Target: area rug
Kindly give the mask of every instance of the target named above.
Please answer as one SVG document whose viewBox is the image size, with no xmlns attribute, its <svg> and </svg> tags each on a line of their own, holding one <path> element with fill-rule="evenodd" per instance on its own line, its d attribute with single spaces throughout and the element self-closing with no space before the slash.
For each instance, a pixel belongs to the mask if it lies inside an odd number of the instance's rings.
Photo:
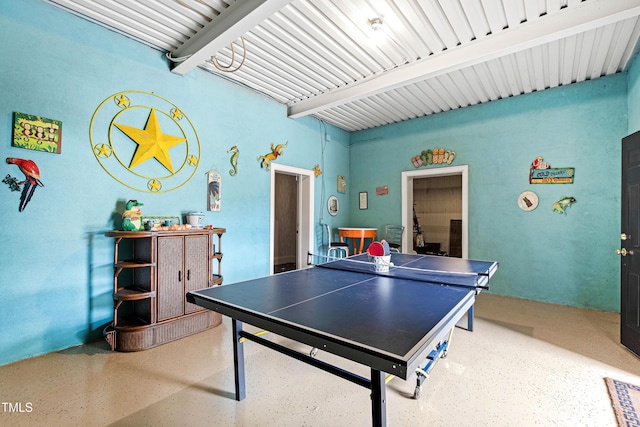
<svg viewBox="0 0 640 427">
<path fill-rule="evenodd" d="M 612 404 L 618 423 L 619 427 L 640 426 L 640 386 L 634 385 L 609 378 L 604 378 L 611 398 Z"/>
</svg>

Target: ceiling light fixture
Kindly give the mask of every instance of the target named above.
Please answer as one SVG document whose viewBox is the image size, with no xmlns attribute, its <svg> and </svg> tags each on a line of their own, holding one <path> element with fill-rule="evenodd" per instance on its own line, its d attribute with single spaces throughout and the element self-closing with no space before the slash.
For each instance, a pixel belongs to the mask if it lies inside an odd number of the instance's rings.
<svg viewBox="0 0 640 427">
<path fill-rule="evenodd" d="M 371 19 L 368 21 L 371 28 L 375 31 L 376 31 L 382 28 L 383 23 L 382 19 L 378 17 Z"/>
</svg>

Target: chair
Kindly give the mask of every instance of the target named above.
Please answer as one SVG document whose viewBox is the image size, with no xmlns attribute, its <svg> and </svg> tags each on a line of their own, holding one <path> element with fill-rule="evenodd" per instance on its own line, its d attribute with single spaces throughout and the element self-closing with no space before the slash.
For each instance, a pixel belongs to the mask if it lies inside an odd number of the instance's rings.
<svg viewBox="0 0 640 427">
<path fill-rule="evenodd" d="M 404 231 L 405 227 L 401 225 L 387 225 L 385 228 L 385 240 L 389 243 L 390 251 L 397 252 L 401 252 L 402 244 L 402 238 Z"/>
<path fill-rule="evenodd" d="M 349 247 L 348 243 L 338 242 L 340 241 L 334 242 L 332 240 L 331 227 L 327 224 L 323 224 L 323 226 L 327 235 L 327 257 L 332 257 L 340 258 L 342 254 L 348 257 L 349 253 Z"/>
</svg>

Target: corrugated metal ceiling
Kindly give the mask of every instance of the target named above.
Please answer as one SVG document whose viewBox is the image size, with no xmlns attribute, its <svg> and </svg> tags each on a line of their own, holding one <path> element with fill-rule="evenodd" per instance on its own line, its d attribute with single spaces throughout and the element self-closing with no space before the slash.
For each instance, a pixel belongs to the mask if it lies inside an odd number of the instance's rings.
<svg viewBox="0 0 640 427">
<path fill-rule="evenodd" d="M 72 12 L 145 43 L 168 54 L 168 69 L 182 75 L 197 66 L 253 89 L 286 105 L 290 118 L 311 115 L 348 131 L 360 130 L 623 72 L 635 53 L 640 32 L 640 0 L 265 0 L 47 0 Z M 371 24 L 377 17 L 383 22 L 376 31 Z"/>
</svg>

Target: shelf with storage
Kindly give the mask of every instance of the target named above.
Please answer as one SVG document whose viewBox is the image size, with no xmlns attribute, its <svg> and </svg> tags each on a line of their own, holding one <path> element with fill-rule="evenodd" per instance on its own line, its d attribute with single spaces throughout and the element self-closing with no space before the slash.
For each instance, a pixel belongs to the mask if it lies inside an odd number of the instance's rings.
<svg viewBox="0 0 640 427">
<path fill-rule="evenodd" d="M 222 249 L 222 234 L 226 231 L 223 229 L 218 229 L 215 234 L 217 235 L 217 244 L 215 243 L 213 244 L 212 249 L 211 261 L 212 265 L 212 285 L 219 285 L 223 283 L 222 269 L 221 265 L 223 256 Z"/>
<path fill-rule="evenodd" d="M 186 292 L 222 284 L 221 263 L 221 237 L 227 231 L 222 228 L 210 229 L 196 229 L 177 231 L 141 231 L 137 232 L 111 231 L 104 234 L 114 239 L 113 322 L 104 330 L 104 335 L 112 350 L 125 351 L 136 351 L 146 349 L 220 325 L 221 315 L 186 302 Z"/>
</svg>

